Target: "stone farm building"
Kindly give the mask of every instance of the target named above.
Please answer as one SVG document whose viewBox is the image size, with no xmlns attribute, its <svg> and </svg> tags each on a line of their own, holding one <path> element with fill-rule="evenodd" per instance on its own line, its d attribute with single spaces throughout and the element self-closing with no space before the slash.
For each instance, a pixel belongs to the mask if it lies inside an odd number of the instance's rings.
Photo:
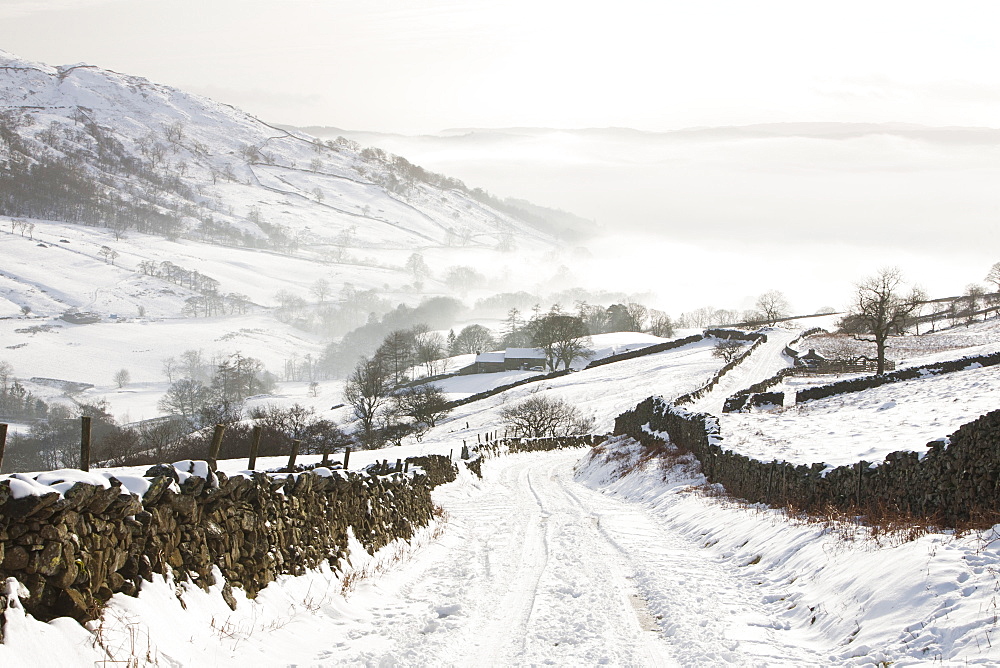
<svg viewBox="0 0 1000 668">
<path fill-rule="evenodd" d="M 545 354 L 542 350 L 535 348 L 508 348 L 504 351 L 478 353 L 473 364 L 463 368 L 458 372 L 462 374 L 490 373 L 517 370 L 544 370 L 546 362 Z"/>
</svg>

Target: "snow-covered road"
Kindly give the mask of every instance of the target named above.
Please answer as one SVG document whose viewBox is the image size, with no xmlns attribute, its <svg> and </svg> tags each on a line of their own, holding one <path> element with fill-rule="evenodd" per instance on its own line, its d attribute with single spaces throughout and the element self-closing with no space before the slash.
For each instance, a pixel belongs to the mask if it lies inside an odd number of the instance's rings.
<svg viewBox="0 0 1000 668">
<path fill-rule="evenodd" d="M 767 341 L 749 354 L 744 360 L 722 377 L 717 385 L 703 397 L 693 402 L 690 407 L 693 411 L 721 415 L 725 399 L 732 394 L 769 378 L 776 374 L 779 370 L 792 365 L 792 360 L 783 353 L 785 347 L 801 334 L 796 330 L 772 328 L 767 331 Z"/>
<path fill-rule="evenodd" d="M 688 457 L 651 453 L 630 439 L 613 439 L 585 459 L 584 449 L 504 456 L 484 462 L 482 481 L 463 470 L 458 480 L 435 490 L 434 498 L 450 514 L 446 521 L 418 532 L 411 547 L 399 541 L 371 557 L 356 543 L 351 547 L 354 567 L 370 574 L 344 599 L 343 578 L 325 566 L 298 576 L 282 576 L 251 600 L 234 588 L 235 610 L 225 603 L 221 578 L 205 592 L 195 584 L 154 577 L 135 598 L 116 594 L 92 634 L 68 619 L 36 622 L 16 607 L 6 610 L 0 666 L 34 668 L 99 665 L 107 662 L 184 667 L 562 665 L 681 666 L 745 666 L 1000 665 L 997 606 L 1000 528 L 961 536 L 938 532 L 915 537 L 869 532 L 855 525 L 795 521 L 778 511 L 714 499 Z"/>
<path fill-rule="evenodd" d="M 345 640 L 307 649 L 301 663 L 388 665 L 798 665 L 822 663 L 820 657 L 794 643 L 781 623 L 770 619 L 757 586 L 734 566 L 714 560 L 690 540 L 668 531 L 643 505 L 615 499 L 575 482 L 572 468 L 585 451 L 573 450 L 554 453 L 530 453 L 490 460 L 484 467 L 485 480 L 451 485 L 441 491 L 439 499 L 451 516 L 445 536 L 394 573 L 358 592 L 369 604 L 363 616 L 347 624 Z"/>
</svg>

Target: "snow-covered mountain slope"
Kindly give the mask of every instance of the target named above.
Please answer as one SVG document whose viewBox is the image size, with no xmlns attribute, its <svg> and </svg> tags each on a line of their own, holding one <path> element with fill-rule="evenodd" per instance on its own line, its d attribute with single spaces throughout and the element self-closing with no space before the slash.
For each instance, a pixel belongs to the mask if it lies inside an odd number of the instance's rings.
<svg viewBox="0 0 1000 668">
<path fill-rule="evenodd" d="M 548 274 L 520 270 L 527 263 L 559 269 L 562 242 L 543 230 L 537 211 L 519 212 L 456 180 L 422 170 L 402 158 L 343 139 L 326 141 L 273 127 L 233 107 L 139 78 L 84 65 L 57 67 L 28 62 L 0 50 L 0 342 L 0 360 L 10 361 L 19 377 L 46 376 L 103 384 L 114 370 L 127 365 L 135 376 L 153 382 L 161 360 L 177 347 L 229 353 L 241 348 L 227 335 L 248 328 L 258 331 L 265 363 L 276 374 L 289 354 L 318 356 L 329 339 L 364 323 L 371 309 L 365 306 L 352 322 L 319 317 L 323 306 L 342 304 L 348 295 L 368 291 L 389 308 L 457 290 L 463 297 L 533 287 Z M 56 318 L 69 311 L 93 312 L 116 327 L 101 332 L 67 326 Z M 115 355 L 104 349 L 120 340 L 146 340 L 147 357 L 139 359 L 121 345 Z M 74 362 L 69 350 L 88 348 L 97 339 L 107 339 L 85 366 Z M 446 281 L 453 267 L 472 268 L 479 283 Z M 310 330 L 291 337 L 289 323 L 312 319 Z M 60 343 L 54 347 L 41 342 L 54 336 Z"/>
<path fill-rule="evenodd" d="M 339 234 L 352 233 L 362 247 L 406 248 L 462 243 L 493 248 L 512 236 L 532 244 L 552 241 L 530 225 L 480 203 L 455 181 L 430 176 L 406 161 L 378 150 L 363 150 L 352 141 L 327 142 L 276 128 L 231 107 L 139 78 L 84 65 L 53 67 L 24 61 L 0 51 L 0 97 L 7 127 L 18 137 L 6 136 L 0 164 L 17 160 L 18 145 L 28 148 L 29 160 L 42 161 L 46 158 L 74 166 L 111 189 L 132 191 L 123 200 L 141 200 L 172 220 L 158 225 L 172 234 L 198 232 L 235 241 L 284 238 L 317 251 L 336 242 Z M 115 216 L 98 210 L 97 217 L 79 216 L 87 224 L 122 224 Z M 17 211 L 18 205 L 8 199 L 4 207 Z"/>
</svg>

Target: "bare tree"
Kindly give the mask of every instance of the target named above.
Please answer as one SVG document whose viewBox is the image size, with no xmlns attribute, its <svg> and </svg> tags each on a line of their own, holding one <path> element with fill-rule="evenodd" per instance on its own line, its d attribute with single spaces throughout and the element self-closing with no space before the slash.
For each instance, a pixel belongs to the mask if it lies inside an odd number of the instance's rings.
<svg viewBox="0 0 1000 668">
<path fill-rule="evenodd" d="M 483 325 L 474 324 L 465 327 L 461 331 L 455 338 L 452 344 L 451 353 L 456 354 L 478 353 L 491 350 L 497 345 L 491 331 Z"/>
<path fill-rule="evenodd" d="M 113 379 L 119 389 L 123 388 L 131 381 L 130 373 L 127 369 L 123 368 L 114 373 Z"/>
<path fill-rule="evenodd" d="M 674 324 L 668 314 L 659 311 L 650 310 L 650 333 L 661 338 L 670 338 L 674 336 Z"/>
<path fill-rule="evenodd" d="M 419 280 L 430 275 L 430 269 L 427 264 L 422 255 L 418 253 L 413 253 L 408 258 L 405 265 L 405 269 L 412 274 L 415 280 Z"/>
<path fill-rule="evenodd" d="M 317 301 L 321 304 L 325 303 L 326 299 L 331 294 L 331 287 L 329 282 L 324 278 L 318 278 L 313 284 L 310 289 L 311 293 L 316 297 Z"/>
<path fill-rule="evenodd" d="M 867 341 L 875 344 L 877 360 L 877 376 L 885 372 L 885 354 L 891 334 L 901 333 L 910 316 L 915 310 L 920 300 L 919 293 L 915 291 L 907 296 L 901 294 L 903 280 L 898 268 L 883 268 L 875 275 L 864 280 L 857 286 L 854 304 L 849 314 L 841 322 L 841 329 L 853 335 L 858 341 Z"/>
<path fill-rule="evenodd" d="M 727 364 L 739 357 L 745 346 L 741 341 L 734 339 L 721 339 L 716 344 L 713 351 L 713 356 L 724 360 Z"/>
<path fill-rule="evenodd" d="M 193 425 L 202 409 L 211 400 L 211 393 L 208 387 L 196 380 L 185 378 L 172 383 L 167 392 L 159 401 L 157 405 L 158 409 L 164 412 L 180 416 Z"/>
<path fill-rule="evenodd" d="M 455 266 L 448 270 L 444 280 L 447 286 L 459 293 L 464 295 L 470 290 L 480 287 L 487 279 L 480 273 L 471 267 L 465 266 Z"/>
<path fill-rule="evenodd" d="M 966 324 L 970 324 L 974 321 L 976 313 L 983 308 L 985 304 L 985 291 L 983 287 L 977 284 L 969 284 L 966 288 L 963 298 L 965 305 L 964 311 L 966 318 Z"/>
<path fill-rule="evenodd" d="M 138 427 L 139 436 L 142 443 L 142 451 L 151 452 L 157 461 L 164 461 L 172 445 L 178 441 L 190 431 L 189 425 L 186 421 L 173 418 L 165 418 L 141 423 Z"/>
<path fill-rule="evenodd" d="M 536 394 L 520 402 L 503 408 L 498 412 L 502 422 L 516 435 L 526 437 L 560 436 L 587 433 L 593 429 L 593 420 L 583 416 L 577 408 L 558 398 L 549 398 Z"/>
<path fill-rule="evenodd" d="M 426 331 L 417 333 L 415 338 L 414 363 L 424 366 L 425 375 L 435 375 L 444 371 L 446 350 L 445 338 L 439 333 Z"/>
<path fill-rule="evenodd" d="M 163 375 L 167 377 L 167 382 L 170 383 L 174 382 L 174 377 L 180 369 L 180 367 L 177 363 L 177 358 L 173 357 L 167 357 L 163 359 Z"/>
<path fill-rule="evenodd" d="M 435 427 L 438 421 L 452 410 L 443 391 L 434 384 L 428 383 L 414 387 L 406 388 L 396 393 L 393 397 L 393 411 L 398 414 L 412 418 L 420 431 Z"/>
<path fill-rule="evenodd" d="M 993 284 L 996 292 L 1000 292 L 1000 262 L 996 262 L 991 268 L 985 278 L 986 281 Z"/>
<path fill-rule="evenodd" d="M 183 140 L 185 133 L 185 126 L 183 122 L 179 120 L 164 127 L 164 134 L 166 139 L 170 142 L 175 144 L 180 142 Z"/>
<path fill-rule="evenodd" d="M 6 393 L 9 387 L 10 382 L 13 376 L 13 367 L 8 361 L 0 361 L 0 393 Z"/>
<path fill-rule="evenodd" d="M 265 160 L 261 150 L 261 147 L 253 145 L 245 144 L 240 146 L 239 153 L 241 156 L 248 164 L 253 165 Z"/>
<path fill-rule="evenodd" d="M 546 315 L 531 322 L 532 343 L 545 353 L 547 364 L 552 371 L 556 370 L 561 362 L 567 370 L 575 358 L 591 356 L 589 333 L 586 326 L 579 317 L 565 314 L 553 309 Z"/>
<path fill-rule="evenodd" d="M 415 333 L 411 330 L 394 330 L 387 335 L 375 353 L 376 357 L 381 361 L 387 372 L 391 377 L 393 385 L 398 386 L 408 380 L 410 368 L 415 364 Z"/>
<path fill-rule="evenodd" d="M 755 304 L 756 310 L 762 315 L 762 319 L 769 325 L 773 325 L 779 320 L 789 315 L 790 308 L 786 298 L 780 291 L 774 290 L 770 290 L 759 296 Z"/>
<path fill-rule="evenodd" d="M 390 396 L 390 377 L 381 360 L 377 359 L 362 359 L 357 365 L 345 384 L 344 393 L 344 400 L 352 406 L 354 415 L 361 423 L 361 440 L 368 448 L 377 445 L 377 421 Z"/>
</svg>

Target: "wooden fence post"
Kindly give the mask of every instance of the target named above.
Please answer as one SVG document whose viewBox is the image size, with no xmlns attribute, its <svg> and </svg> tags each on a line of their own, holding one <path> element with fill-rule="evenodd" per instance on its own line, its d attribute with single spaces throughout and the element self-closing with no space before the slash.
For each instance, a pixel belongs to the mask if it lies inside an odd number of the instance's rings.
<svg viewBox="0 0 1000 668">
<path fill-rule="evenodd" d="M 402 461 L 401 459 L 397 459 L 395 470 L 396 473 L 402 472 Z"/>
<path fill-rule="evenodd" d="M 208 462 L 209 468 L 213 471 L 217 471 L 217 460 L 220 449 L 223 436 L 225 429 L 225 425 L 217 424 L 214 429 L 213 438 L 210 447 Z"/>
<path fill-rule="evenodd" d="M 89 472 L 89 468 L 91 455 L 91 428 L 92 418 L 89 416 L 81 416 L 81 454 L 80 469 L 85 472 Z"/>
<path fill-rule="evenodd" d="M 8 425 L 0 422 L 0 470 L 2 470 L 2 466 L 5 447 L 8 429 Z"/>
<path fill-rule="evenodd" d="M 856 503 L 859 509 L 861 508 L 862 484 L 862 480 L 863 472 L 862 463 L 858 461 L 857 465 L 858 471 L 857 485 L 856 496 Z"/>
<path fill-rule="evenodd" d="M 344 470 L 348 469 L 351 452 L 351 447 L 345 447 L 343 466 Z"/>
<path fill-rule="evenodd" d="M 295 465 L 301 441 L 295 438 L 292 442 L 292 447 L 288 462 L 287 467 L 290 473 Z"/>
<path fill-rule="evenodd" d="M 259 452 L 259 447 L 262 434 L 262 427 L 259 425 L 255 425 L 253 429 L 249 455 L 248 470 L 255 470 L 257 457 Z"/>
</svg>

